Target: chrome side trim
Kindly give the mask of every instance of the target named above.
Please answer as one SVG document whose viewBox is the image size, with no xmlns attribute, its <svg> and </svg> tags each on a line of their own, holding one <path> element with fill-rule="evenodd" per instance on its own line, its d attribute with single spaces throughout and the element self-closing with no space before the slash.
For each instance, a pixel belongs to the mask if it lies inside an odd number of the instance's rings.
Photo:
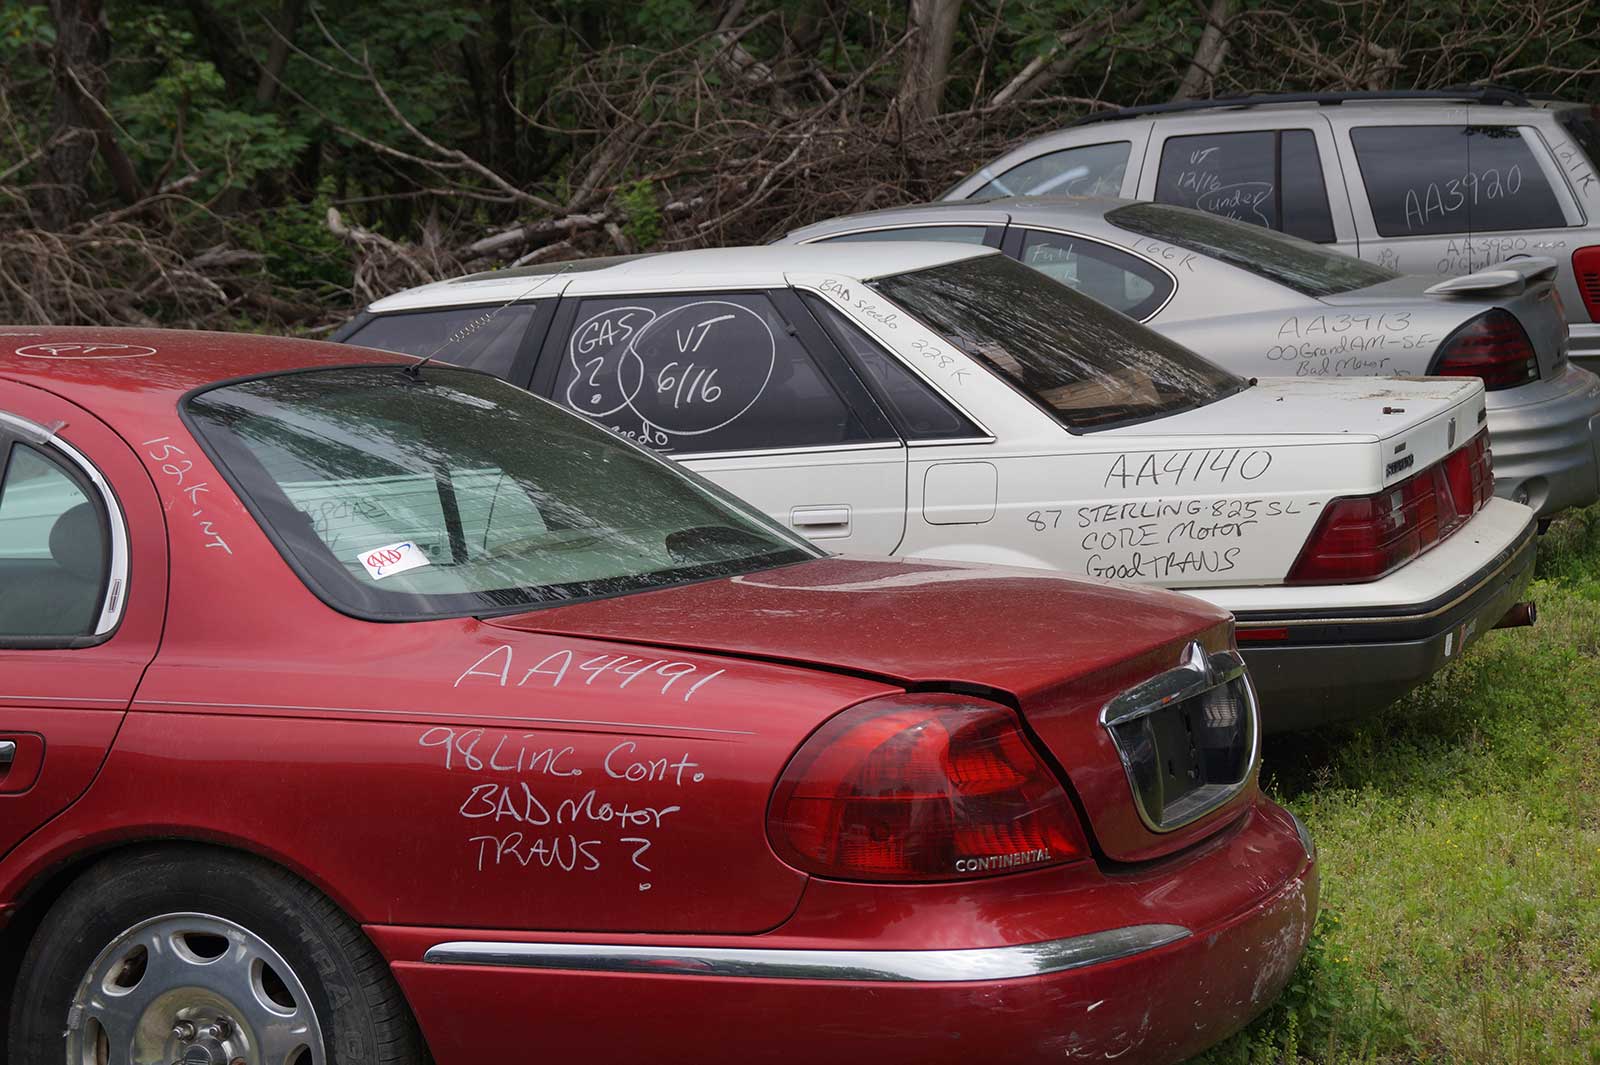
<svg viewBox="0 0 1600 1065">
<path fill-rule="evenodd" d="M 1100 724 L 1106 728 L 1121 761 L 1137 813 L 1145 827 L 1155 833 L 1167 833 L 1186 826 L 1228 802 L 1243 790 L 1258 770 L 1261 757 L 1261 730 L 1258 698 L 1240 652 L 1230 649 L 1208 655 L 1198 642 L 1191 642 L 1186 648 L 1179 666 L 1146 680 L 1110 700 L 1100 711 Z M 1207 784 L 1174 803 L 1179 815 L 1159 821 L 1150 814 L 1142 798 L 1132 757 L 1119 740 L 1115 727 L 1142 719 L 1165 707 L 1237 680 L 1242 681 L 1249 731 L 1250 753 L 1241 779 L 1228 784 Z"/>
<path fill-rule="evenodd" d="M 0 411 L 0 422 L 21 433 L 24 440 L 38 448 L 54 450 L 71 462 L 97 490 L 105 507 L 109 528 L 109 563 L 105 597 L 92 635 L 101 636 L 113 630 L 119 621 L 126 599 L 125 592 L 128 586 L 130 553 L 126 522 L 119 502 L 108 481 L 85 455 L 57 435 L 63 425 L 48 427 L 18 415 Z"/>
<path fill-rule="evenodd" d="M 484 942 L 467 941 L 439 943 L 425 951 L 424 963 L 658 975 L 865 982 L 956 982 L 1019 979 L 1089 966 L 1156 949 L 1191 936 L 1190 930 L 1178 925 L 1148 923 L 1063 939 L 1006 947 L 938 950 L 807 950 L 701 947 L 662 947 L 603 944 Z"/>
</svg>

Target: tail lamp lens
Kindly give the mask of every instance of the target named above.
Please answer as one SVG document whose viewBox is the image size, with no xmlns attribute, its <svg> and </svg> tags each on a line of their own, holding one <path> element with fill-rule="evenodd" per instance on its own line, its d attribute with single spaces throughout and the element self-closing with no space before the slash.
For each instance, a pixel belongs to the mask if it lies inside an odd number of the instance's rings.
<svg viewBox="0 0 1600 1065">
<path fill-rule="evenodd" d="M 1535 349 L 1518 320 L 1507 311 L 1496 309 L 1477 316 L 1454 333 L 1440 349 L 1430 373 L 1442 376 L 1478 377 L 1483 380 L 1486 390 L 1498 390 L 1517 386 L 1540 377 Z"/>
<path fill-rule="evenodd" d="M 1590 319 L 1600 323 L 1600 246 L 1590 246 L 1574 250 L 1572 258 L 1572 267 L 1580 296 Z"/>
<path fill-rule="evenodd" d="M 778 855 L 796 868 L 830 878 L 879 881 L 936 881 L 996 875 L 1083 858 L 1089 853 L 1078 818 L 1059 780 L 1034 751 L 1010 708 L 970 697 L 935 694 L 905 694 L 870 701 L 847 710 L 827 722 L 802 745 L 779 780 L 769 812 L 769 836 Z"/>
<path fill-rule="evenodd" d="M 1352 583 L 1376 580 L 1446 539 L 1493 496 L 1492 460 L 1486 429 L 1441 461 L 1375 495 L 1331 500 L 1291 570 L 1286 582 L 1296 584 Z"/>
</svg>

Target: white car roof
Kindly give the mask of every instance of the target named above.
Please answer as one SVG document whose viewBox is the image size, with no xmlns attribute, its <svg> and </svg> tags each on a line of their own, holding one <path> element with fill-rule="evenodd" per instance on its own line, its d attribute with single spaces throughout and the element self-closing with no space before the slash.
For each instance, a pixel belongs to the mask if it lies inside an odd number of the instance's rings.
<svg viewBox="0 0 1600 1065">
<path fill-rule="evenodd" d="M 708 249 L 560 263 L 482 273 L 416 287 L 376 301 L 367 308 L 375 313 L 467 304 L 486 304 L 567 294 L 669 291 L 732 287 L 776 287 L 785 285 L 787 273 L 833 273 L 857 280 L 932 267 L 998 251 L 986 247 L 946 242 L 883 241 L 809 245 L 777 245 Z M 559 275 L 563 285 L 552 284 Z"/>
</svg>

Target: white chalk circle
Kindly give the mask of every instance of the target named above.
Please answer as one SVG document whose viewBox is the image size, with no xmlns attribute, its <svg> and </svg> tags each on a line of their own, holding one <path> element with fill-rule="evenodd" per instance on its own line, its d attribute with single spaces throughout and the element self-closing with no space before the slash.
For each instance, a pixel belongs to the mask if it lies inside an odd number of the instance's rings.
<svg viewBox="0 0 1600 1065">
<path fill-rule="evenodd" d="M 633 337 L 617 370 L 617 383 L 632 410 L 646 423 L 674 436 L 695 436 L 719 430 L 739 418 L 761 398 L 776 367 L 776 338 L 761 313 L 728 301 L 708 300 L 682 305 L 658 316 Z"/>
<path fill-rule="evenodd" d="M 157 354 L 157 349 L 143 345 L 101 342 L 45 342 L 21 346 L 15 349 L 15 355 L 26 358 L 49 360 L 107 360 L 148 357 Z"/>
</svg>

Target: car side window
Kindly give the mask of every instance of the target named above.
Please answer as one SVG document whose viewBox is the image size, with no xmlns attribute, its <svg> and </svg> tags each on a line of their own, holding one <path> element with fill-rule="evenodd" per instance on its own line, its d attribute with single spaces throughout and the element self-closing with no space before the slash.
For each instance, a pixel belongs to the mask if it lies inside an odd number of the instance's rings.
<svg viewBox="0 0 1600 1065">
<path fill-rule="evenodd" d="M 579 302 L 556 375 L 554 399 L 627 437 L 667 452 L 689 453 L 827 446 L 868 442 L 873 436 L 821 372 L 767 295 L 754 293 L 689 295 L 592 298 Z"/>
<path fill-rule="evenodd" d="M 9 636 L 79 636 L 93 633 L 97 619 L 109 560 L 106 530 L 99 505 L 79 478 L 45 452 L 18 442 L 11 447 L 0 484 L 0 639 Z"/>
<path fill-rule="evenodd" d="M 884 350 L 873 338 L 829 303 L 811 293 L 805 293 L 802 298 L 838 346 L 850 355 L 854 363 L 867 377 L 874 393 L 891 409 L 909 439 L 966 439 L 984 437 L 986 433 L 942 398 L 935 389 L 917 376 L 898 359 Z"/>
<path fill-rule="evenodd" d="M 1518 126 L 1404 125 L 1355 127 L 1349 133 L 1378 234 L 1387 237 L 1469 233 L 1565 227 L 1566 223 L 1561 207 Z"/>
<path fill-rule="evenodd" d="M 1039 156 L 1021 163 L 991 179 L 967 197 L 1068 195 L 1091 196 L 1116 196 L 1120 195 L 1132 142 L 1119 141 L 1101 144 L 1069 148 Z"/>
<path fill-rule="evenodd" d="M 842 234 L 821 239 L 815 243 L 878 241 L 938 241 L 980 245 L 984 243 L 986 227 L 977 225 L 950 225 L 946 226 L 921 226 L 889 228 Z"/>
<path fill-rule="evenodd" d="M 1324 174 L 1315 136 L 1310 130 L 1283 130 L 1280 135 L 1280 179 L 1277 184 L 1281 202 L 1281 230 L 1286 233 L 1319 243 L 1333 243 L 1335 236 Z"/>
<path fill-rule="evenodd" d="M 1279 225 L 1276 195 L 1276 132 L 1269 130 L 1170 137 L 1164 144 L 1154 193 L 1157 201 L 1188 207 L 1276 229 Z"/>
<path fill-rule="evenodd" d="M 535 309 L 532 303 L 497 307 L 478 306 L 378 315 L 344 339 L 348 343 L 423 357 L 436 352 L 437 361 L 480 370 L 508 378 Z"/>
<path fill-rule="evenodd" d="M 1300 129 L 1201 134 L 1168 138 L 1163 147 L 1155 193 L 1156 201 L 1179 205 L 1271 228 L 1325 244 L 1335 239 L 1320 157 L 1312 131 Z"/>
<path fill-rule="evenodd" d="M 1079 292 L 1139 321 L 1147 319 L 1163 305 L 1174 289 L 1174 283 L 1164 271 L 1138 257 L 1086 238 L 1030 229 L 1023 232 L 1021 259 L 1024 264 Z"/>
</svg>

